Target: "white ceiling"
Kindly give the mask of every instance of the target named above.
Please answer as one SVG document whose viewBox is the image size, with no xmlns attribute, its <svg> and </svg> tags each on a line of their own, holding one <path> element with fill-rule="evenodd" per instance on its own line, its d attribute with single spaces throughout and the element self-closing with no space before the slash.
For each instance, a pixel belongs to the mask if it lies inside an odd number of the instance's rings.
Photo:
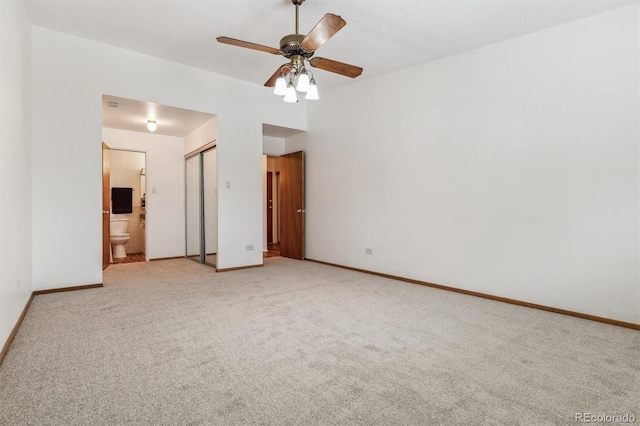
<svg viewBox="0 0 640 426">
<path fill-rule="evenodd" d="M 342 16 L 348 24 L 317 51 L 315 55 L 363 67 L 365 72 L 355 81 L 369 78 L 448 56 L 634 3 L 639 0 L 350 0 L 308 0 L 300 7 L 300 31 L 305 34 L 328 12 Z M 295 9 L 289 0 L 26 0 L 33 24 L 197 67 L 262 85 L 286 59 L 279 56 L 217 43 L 216 36 L 226 36 L 275 47 L 283 36 L 294 32 Z M 320 91 L 350 83 L 349 78 L 319 70 L 315 75 Z"/>
<path fill-rule="evenodd" d="M 102 127 L 141 132 L 149 132 L 146 125 L 149 119 L 157 121 L 157 129 L 153 133 L 169 136 L 184 137 L 214 117 L 212 114 L 142 101 L 107 95 L 102 95 Z M 273 125 L 262 124 L 263 135 L 284 139 L 301 132 L 300 130 L 281 127 Z M 111 106 L 114 102 L 118 106 Z"/>
<path fill-rule="evenodd" d="M 278 138 L 285 139 L 287 138 L 303 132 L 300 130 L 287 128 L 273 125 L 263 124 L 262 127 L 263 132 L 261 133 L 265 136 L 275 137 Z"/>
<path fill-rule="evenodd" d="M 102 95 L 102 127 L 134 131 L 147 132 L 147 120 L 151 119 L 157 121 L 157 130 L 152 133 L 170 136 L 184 137 L 200 126 L 214 117 L 212 114 L 156 104 L 147 102 L 112 96 Z M 117 107 L 109 107 L 109 102 L 117 102 Z"/>
<path fill-rule="evenodd" d="M 424 63 L 638 2 L 638 0 L 385 0 L 307 0 L 300 8 L 300 31 L 305 34 L 328 12 L 342 16 L 348 24 L 317 51 L 315 55 L 363 67 L 364 73 L 355 80 L 321 70 L 314 73 L 320 92 L 343 85 Z M 226 75 L 262 85 L 286 59 L 280 56 L 217 43 L 216 37 L 225 36 L 279 48 L 279 39 L 295 31 L 295 7 L 287 0 L 25 0 L 34 25 L 45 27 Z M 155 114 L 159 123 L 156 133 L 182 137 L 212 117 L 212 115 L 120 98 L 120 108 L 109 108 L 106 103 L 119 98 L 106 96 L 103 100 L 103 126 L 144 132 L 146 120 Z M 292 130 L 267 125 L 262 131 L 266 136 L 289 137 Z"/>
</svg>

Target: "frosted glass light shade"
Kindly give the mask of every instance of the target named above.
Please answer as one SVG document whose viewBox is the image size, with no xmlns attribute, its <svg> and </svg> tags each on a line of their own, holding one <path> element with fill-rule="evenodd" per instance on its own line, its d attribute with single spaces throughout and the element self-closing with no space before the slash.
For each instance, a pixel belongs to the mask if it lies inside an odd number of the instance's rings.
<svg viewBox="0 0 640 426">
<path fill-rule="evenodd" d="M 300 91 L 301 92 L 307 92 L 307 91 L 309 87 L 309 77 L 306 71 L 303 70 L 299 76 L 297 81 L 296 90 Z"/>
<path fill-rule="evenodd" d="M 147 127 L 149 131 L 154 132 L 157 128 L 157 122 L 154 120 L 147 120 Z"/>
<path fill-rule="evenodd" d="M 308 88 L 307 93 L 305 97 L 305 99 L 310 100 L 317 100 L 319 99 L 317 87 L 314 79 L 312 79 Z"/>
<path fill-rule="evenodd" d="M 276 81 L 275 86 L 273 93 L 277 95 L 282 96 L 286 94 L 287 86 L 287 84 L 283 73 L 281 72 L 278 77 Z"/>
<path fill-rule="evenodd" d="M 289 84 L 287 87 L 285 96 L 284 97 L 284 101 L 290 103 L 294 103 L 298 101 L 297 98 L 296 91 L 293 85 Z"/>
</svg>

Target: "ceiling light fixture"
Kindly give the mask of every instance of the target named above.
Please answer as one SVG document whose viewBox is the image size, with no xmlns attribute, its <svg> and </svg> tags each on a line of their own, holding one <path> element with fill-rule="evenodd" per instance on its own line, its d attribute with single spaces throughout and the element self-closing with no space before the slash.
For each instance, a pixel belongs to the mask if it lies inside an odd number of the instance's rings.
<svg viewBox="0 0 640 426">
<path fill-rule="evenodd" d="M 319 99 L 317 87 L 314 78 L 311 78 L 305 99 L 310 100 L 317 100 Z"/>
<path fill-rule="evenodd" d="M 158 121 L 149 119 L 148 121 L 147 119 L 147 127 L 149 131 L 154 132 L 157 128 L 157 122 Z"/>
<path fill-rule="evenodd" d="M 288 103 L 293 103 L 298 102 L 296 91 L 292 82 L 290 81 L 286 89 L 286 93 L 284 96 L 284 101 Z"/>
<path fill-rule="evenodd" d="M 287 83 L 283 72 L 280 72 L 275 85 L 274 91 L 273 93 L 277 95 L 282 96 L 286 95 Z"/>
<path fill-rule="evenodd" d="M 313 73 L 305 68 L 303 57 L 298 58 L 294 57 L 291 64 L 286 64 L 280 69 L 273 93 L 280 96 L 284 96 L 284 101 L 290 103 L 298 102 L 296 91 L 307 94 L 304 99 L 311 100 L 319 100 L 318 92 Z M 284 70 L 286 70 L 286 76 Z"/>
</svg>

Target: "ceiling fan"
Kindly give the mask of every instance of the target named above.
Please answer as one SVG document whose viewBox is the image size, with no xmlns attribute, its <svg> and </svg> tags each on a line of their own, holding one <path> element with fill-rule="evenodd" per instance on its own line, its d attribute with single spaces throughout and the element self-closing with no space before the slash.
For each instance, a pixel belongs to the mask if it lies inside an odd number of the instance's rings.
<svg viewBox="0 0 640 426">
<path fill-rule="evenodd" d="M 307 93 L 306 99 L 318 99 L 315 81 L 311 72 L 305 69 L 305 60 L 313 67 L 338 74 L 353 78 L 357 77 L 363 72 L 362 68 L 333 60 L 317 57 L 312 57 L 318 48 L 345 26 L 346 22 L 339 16 L 329 13 L 325 15 L 307 35 L 299 34 L 299 7 L 306 0 L 291 0 L 296 10 L 295 33 L 284 36 L 280 41 L 279 49 L 227 37 L 218 37 L 217 42 L 283 56 L 290 60 L 278 68 L 274 74 L 263 84 L 267 87 L 275 87 L 274 94 L 283 95 L 286 102 L 297 102 L 296 91 Z"/>
</svg>

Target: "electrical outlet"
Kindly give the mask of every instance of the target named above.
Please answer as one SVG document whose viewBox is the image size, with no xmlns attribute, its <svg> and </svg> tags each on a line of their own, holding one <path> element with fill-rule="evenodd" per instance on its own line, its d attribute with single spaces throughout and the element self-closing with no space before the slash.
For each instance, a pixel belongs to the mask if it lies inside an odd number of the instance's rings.
<svg viewBox="0 0 640 426">
<path fill-rule="evenodd" d="M 372 248 L 365 248 L 365 254 L 372 254 Z"/>
<path fill-rule="evenodd" d="M 230 181 L 226 181 L 226 189 L 231 189 L 231 183 Z"/>
<path fill-rule="evenodd" d="M 254 245 L 246 245 L 246 251 L 253 251 L 254 249 Z"/>
</svg>

